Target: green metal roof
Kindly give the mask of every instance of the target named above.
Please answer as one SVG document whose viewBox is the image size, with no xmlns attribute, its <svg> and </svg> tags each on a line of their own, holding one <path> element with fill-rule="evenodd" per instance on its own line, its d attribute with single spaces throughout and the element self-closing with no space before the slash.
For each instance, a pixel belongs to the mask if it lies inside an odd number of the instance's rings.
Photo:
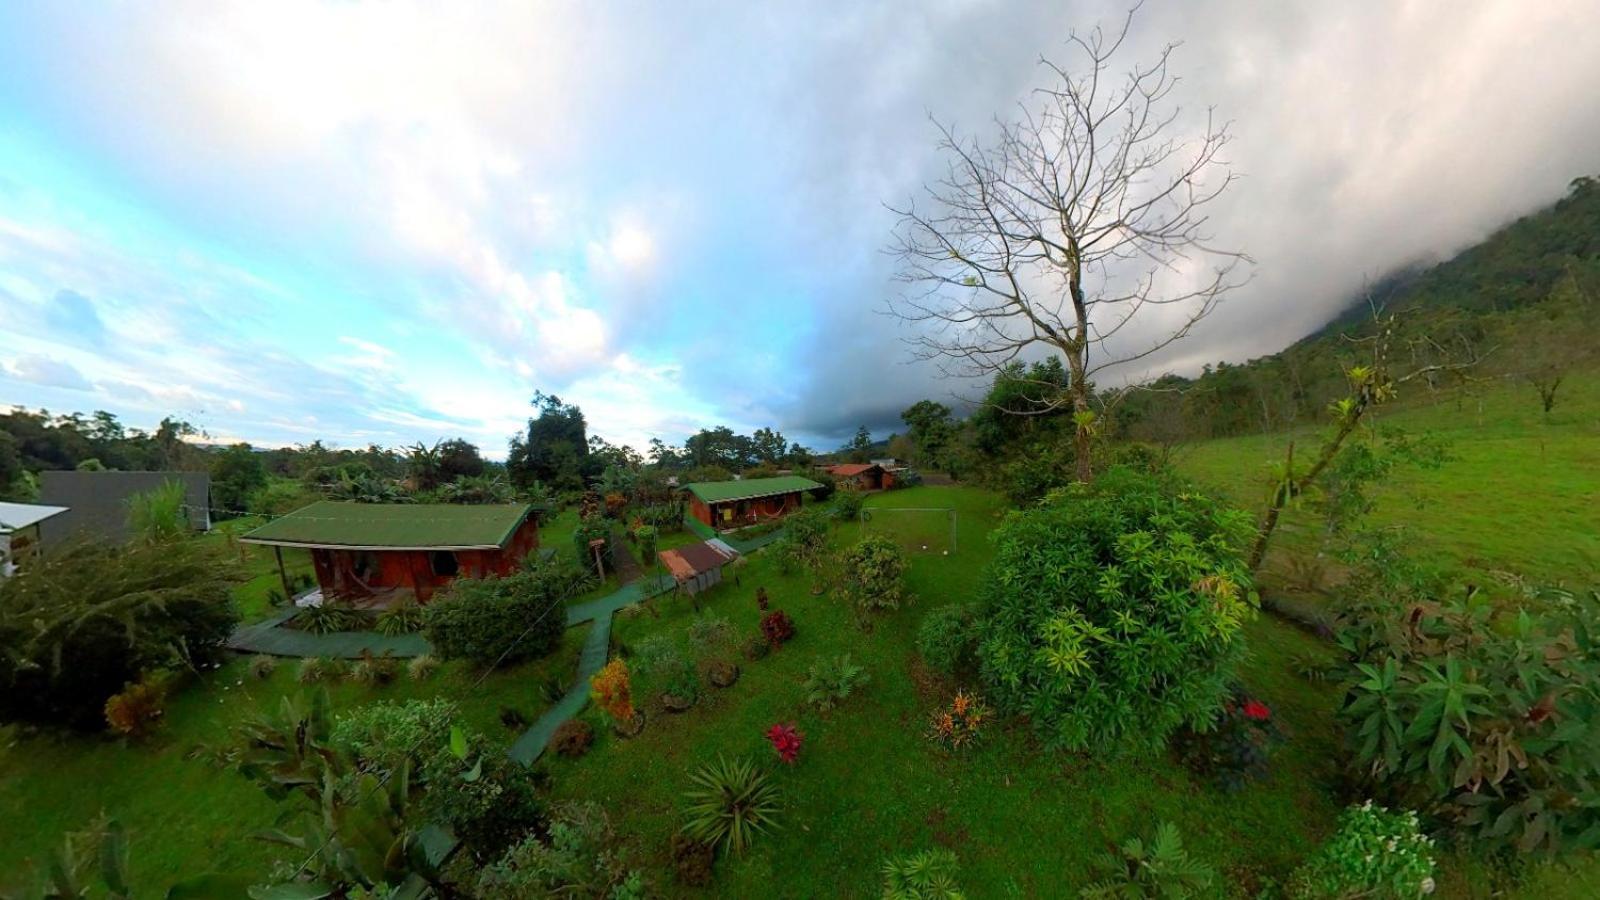
<svg viewBox="0 0 1600 900">
<path fill-rule="evenodd" d="M 377 504 L 330 501 L 320 501 L 271 521 L 241 537 L 242 542 L 289 546 L 367 549 L 489 549 L 502 547 L 532 510 L 529 504 L 481 505 L 441 504 Z"/>
<path fill-rule="evenodd" d="M 822 488 L 821 484 L 800 476 L 781 476 L 776 477 L 728 481 L 692 483 L 685 486 L 687 490 L 706 503 L 718 503 L 763 497 Z"/>
</svg>

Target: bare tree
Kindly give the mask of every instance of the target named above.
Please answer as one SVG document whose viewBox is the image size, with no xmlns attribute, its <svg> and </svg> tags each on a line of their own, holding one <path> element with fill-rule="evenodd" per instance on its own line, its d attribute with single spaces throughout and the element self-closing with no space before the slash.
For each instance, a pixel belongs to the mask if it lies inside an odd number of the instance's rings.
<svg viewBox="0 0 1600 900">
<path fill-rule="evenodd" d="M 1090 481 L 1089 444 L 1095 428 L 1093 377 L 1109 367 L 1145 359 L 1185 336 L 1237 282 L 1232 273 L 1246 255 L 1212 246 L 1206 209 L 1236 178 L 1220 155 L 1229 139 L 1227 125 L 1215 123 L 1210 109 L 1193 135 L 1178 137 L 1189 125 L 1169 97 L 1177 81 L 1168 68 L 1174 44 L 1120 77 L 1110 72 L 1111 61 L 1126 41 L 1134 15 L 1131 10 L 1118 31 L 1073 35 L 1068 45 L 1081 59 L 1079 73 L 1042 59 L 1052 84 L 1037 90 L 1012 122 L 997 121 L 998 135 L 986 145 L 936 121 L 947 163 L 945 176 L 925 188 L 924 203 L 893 210 L 899 217 L 890 251 L 899 258 L 906 291 L 889 303 L 889 312 L 914 326 L 908 341 L 919 358 L 937 360 L 946 376 L 990 377 L 1032 348 L 1043 347 L 1064 357 L 1071 377 L 1066 393 L 1048 392 L 1021 415 L 1042 415 L 1070 407 L 1076 426 L 1076 478 Z M 1170 306 L 1182 311 L 1158 337 L 1141 343 L 1112 339 L 1147 306 Z"/>
</svg>

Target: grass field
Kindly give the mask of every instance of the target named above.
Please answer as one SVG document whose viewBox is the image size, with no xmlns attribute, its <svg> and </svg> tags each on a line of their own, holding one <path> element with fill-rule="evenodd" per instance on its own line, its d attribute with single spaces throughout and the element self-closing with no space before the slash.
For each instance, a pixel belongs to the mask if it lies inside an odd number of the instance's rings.
<svg viewBox="0 0 1600 900">
<path fill-rule="evenodd" d="M 1436 470 L 1398 470 L 1377 494 L 1374 524 L 1409 526 L 1416 550 L 1445 566 L 1458 569 L 1480 580 L 1497 572 L 1513 572 L 1541 583 L 1600 584 L 1600 374 L 1588 373 L 1570 377 L 1548 419 L 1539 410 L 1532 389 L 1520 383 L 1505 383 L 1432 405 L 1399 405 L 1379 410 L 1377 421 L 1415 433 L 1432 432 L 1446 439 L 1454 459 Z M 1318 445 L 1318 431 L 1305 428 L 1299 432 L 1221 439 L 1180 447 L 1174 456 L 1180 469 L 1246 509 L 1260 509 L 1268 490 L 1271 465 L 1282 460 L 1288 440 L 1295 440 L 1302 458 Z M 1289 511 L 1268 561 L 1270 570 L 1281 574 L 1290 553 L 1303 553 L 1315 546 L 1315 523 L 1305 511 Z"/>
</svg>

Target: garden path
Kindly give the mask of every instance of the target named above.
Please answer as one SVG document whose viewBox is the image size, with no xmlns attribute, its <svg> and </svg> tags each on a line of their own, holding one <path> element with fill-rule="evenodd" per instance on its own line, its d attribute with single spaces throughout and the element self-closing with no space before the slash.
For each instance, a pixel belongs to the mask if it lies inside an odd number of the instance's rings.
<svg viewBox="0 0 1600 900">
<path fill-rule="evenodd" d="M 669 576 L 660 575 L 627 583 L 610 595 L 568 608 L 568 628 L 593 621 L 581 651 L 576 680 L 566 694 L 519 737 L 510 749 L 509 755 L 519 762 L 530 764 L 541 755 L 558 727 L 581 711 L 589 700 L 589 680 L 607 663 L 612 619 L 616 611 L 626 606 L 643 601 L 672 589 L 676 585 Z"/>
<path fill-rule="evenodd" d="M 376 656 L 389 655 L 398 658 L 408 658 L 426 654 L 432 649 L 421 633 L 390 636 L 371 631 L 317 634 L 284 626 L 297 610 L 291 609 L 264 620 L 236 628 L 228 642 L 228 648 L 241 652 L 290 657 L 320 657 L 356 659 L 369 652 Z"/>
</svg>

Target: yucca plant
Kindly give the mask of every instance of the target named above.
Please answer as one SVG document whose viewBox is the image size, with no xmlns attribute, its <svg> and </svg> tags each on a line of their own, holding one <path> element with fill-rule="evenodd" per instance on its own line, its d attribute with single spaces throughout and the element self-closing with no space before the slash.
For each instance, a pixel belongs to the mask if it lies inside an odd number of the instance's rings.
<svg viewBox="0 0 1600 900">
<path fill-rule="evenodd" d="M 730 760 L 720 755 L 715 762 L 705 764 L 691 775 L 693 786 L 685 795 L 689 801 L 683 833 L 692 839 L 741 856 L 758 833 L 775 824 L 780 805 L 780 794 L 766 772 L 748 759 Z"/>
<path fill-rule="evenodd" d="M 1172 823 L 1161 822 L 1148 842 L 1137 835 L 1098 857 L 1095 862 L 1102 878 L 1080 891 L 1083 898 L 1168 898 L 1176 900 L 1193 896 L 1210 885 L 1216 875 L 1209 866 L 1191 859 L 1183 847 L 1180 831 Z"/>
<path fill-rule="evenodd" d="M 390 606 L 377 615 L 376 629 L 380 634 L 393 637 L 420 632 L 423 624 L 421 606 L 413 601 L 401 601 Z"/>
<path fill-rule="evenodd" d="M 964 896 L 956 881 L 957 861 L 953 851 L 934 849 L 887 859 L 881 867 L 884 881 L 882 895 L 885 900 L 963 900 Z"/>
</svg>

